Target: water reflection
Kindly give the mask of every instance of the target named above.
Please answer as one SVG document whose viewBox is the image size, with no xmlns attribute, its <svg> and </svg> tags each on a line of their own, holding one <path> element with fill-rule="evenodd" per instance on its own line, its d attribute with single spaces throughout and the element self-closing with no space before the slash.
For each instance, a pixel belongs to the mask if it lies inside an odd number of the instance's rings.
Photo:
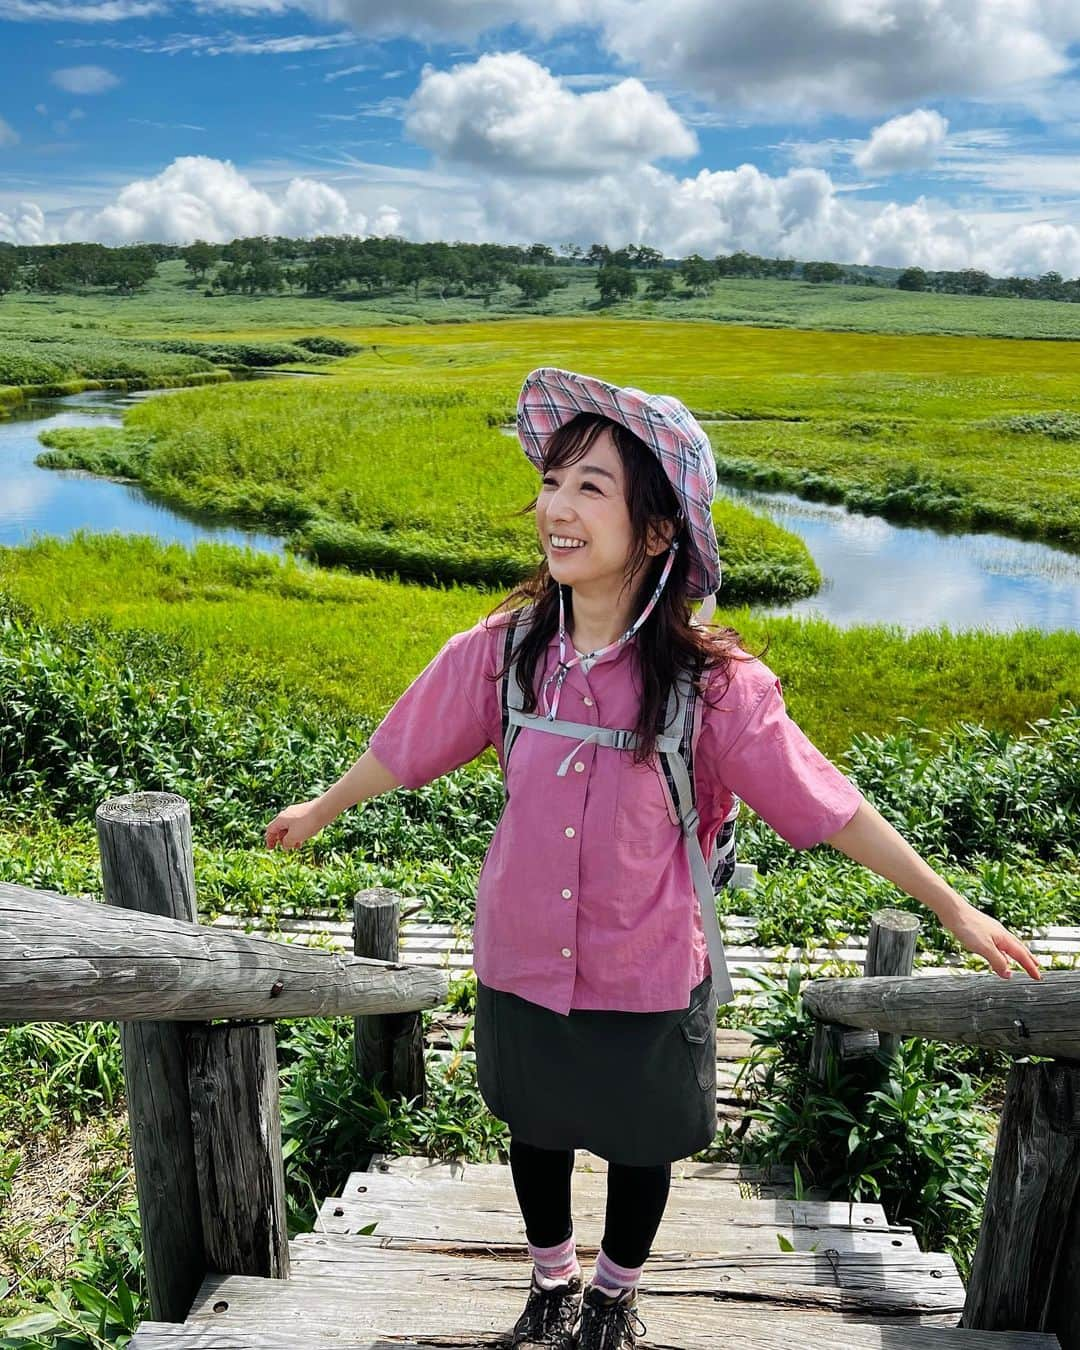
<svg viewBox="0 0 1080 1350">
<path fill-rule="evenodd" d="M 755 491 L 721 484 L 722 494 L 767 516 L 804 539 L 824 578 L 824 586 L 813 598 L 763 612 L 818 615 L 842 626 L 884 621 L 911 630 L 946 625 L 955 630 L 974 628 L 1008 631 L 1018 628 L 1080 629 L 1080 557 L 1042 544 L 989 533 L 952 533 L 929 528 L 893 524 L 881 518 L 848 512 L 844 506 L 802 500 L 792 494 Z"/>
<path fill-rule="evenodd" d="M 842 506 L 802 500 L 792 494 L 755 491 L 722 484 L 720 493 L 767 516 L 804 539 L 825 580 L 821 592 L 807 600 L 762 610 L 766 613 L 814 614 L 840 626 L 886 622 L 911 630 L 946 625 L 955 630 L 977 628 L 1006 631 L 1021 627 L 1080 630 L 1080 557 L 1040 544 L 993 534 L 957 534 L 924 527 L 895 525 L 879 517 L 850 513 Z M 88 391 L 58 399 L 41 399 L 18 409 L 10 420 L 0 420 L 0 545 L 24 545 L 36 535 L 67 536 L 77 530 L 149 534 L 168 542 L 221 541 L 279 555 L 285 552 L 282 540 L 267 534 L 226 527 L 154 501 L 135 485 L 111 482 L 78 472 L 42 470 L 32 462 L 41 449 L 37 435 L 47 427 L 117 424 L 125 407 L 171 390 L 134 392 Z"/>
<path fill-rule="evenodd" d="M 42 448 L 38 436 L 46 428 L 119 425 L 122 410 L 148 397 L 173 392 L 167 389 L 125 393 L 114 391 L 86 391 L 61 398 L 34 400 L 15 410 L 11 419 L 0 420 L 0 545 L 24 545 L 37 535 L 66 537 L 78 530 L 96 533 L 117 532 L 152 535 L 161 540 L 189 545 L 211 539 L 282 556 L 285 552 L 283 541 L 269 534 L 227 527 L 157 502 L 136 485 L 113 482 L 78 471 L 43 470 L 33 463 Z"/>
</svg>

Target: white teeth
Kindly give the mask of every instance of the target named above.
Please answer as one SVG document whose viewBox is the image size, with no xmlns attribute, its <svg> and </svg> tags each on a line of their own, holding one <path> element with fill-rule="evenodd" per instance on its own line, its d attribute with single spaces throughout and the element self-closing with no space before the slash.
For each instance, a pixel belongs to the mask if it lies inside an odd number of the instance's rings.
<svg viewBox="0 0 1080 1350">
<path fill-rule="evenodd" d="M 584 541 L 573 540 L 568 537 L 563 537 L 552 535 L 550 536 L 552 544 L 558 547 L 584 547 Z"/>
</svg>

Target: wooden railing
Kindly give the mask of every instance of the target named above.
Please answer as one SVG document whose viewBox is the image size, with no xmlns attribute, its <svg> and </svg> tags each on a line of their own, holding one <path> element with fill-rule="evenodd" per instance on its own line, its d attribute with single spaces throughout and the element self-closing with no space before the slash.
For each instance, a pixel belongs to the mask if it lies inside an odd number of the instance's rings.
<svg viewBox="0 0 1080 1350">
<path fill-rule="evenodd" d="M 1008 981 L 995 974 L 911 974 L 919 921 L 904 911 L 882 910 L 872 917 L 865 978 L 815 979 L 801 985 L 803 1003 L 817 1022 L 811 1072 L 823 1079 L 830 1054 L 848 1071 L 861 1061 L 868 1087 L 886 1075 L 899 1038 L 917 1036 L 1008 1051 L 1017 1056 L 1009 1072 L 982 1221 L 960 1326 L 977 1330 L 1054 1332 L 1064 1350 L 1080 1350 L 1080 971 L 1044 971 L 1038 982 L 1017 969 Z M 1047 1057 L 1031 1063 L 1028 1056 Z"/>
<path fill-rule="evenodd" d="M 183 1321 L 206 1272 L 284 1277 L 289 1270 L 273 1019 L 347 1014 L 356 1018 L 355 1053 L 359 1073 L 385 1075 L 393 1092 L 423 1093 L 420 1011 L 446 1001 L 447 973 L 398 963 L 398 898 L 382 888 L 360 894 L 354 906 L 353 958 L 198 925 L 188 803 L 175 795 L 150 793 L 110 799 L 96 812 L 106 905 L 0 883 L 0 1022 L 114 1020 L 119 1022 L 149 1298 L 154 1321 Z M 1053 1331 L 1065 1350 L 1080 1349 L 1080 971 L 1046 972 L 1038 983 L 1019 971 L 1009 982 L 995 975 L 911 975 L 919 921 L 905 911 L 881 910 L 872 918 L 863 979 L 816 979 L 802 984 L 803 1002 L 817 1022 L 811 1066 L 823 1078 L 833 1056 L 847 1069 L 860 1060 L 867 1088 L 886 1075 L 900 1037 L 919 1036 L 1008 1050 L 1020 1057 L 1010 1071 L 984 1213 L 961 1325 L 970 1329 Z"/>
<path fill-rule="evenodd" d="M 184 1321 L 206 1272 L 287 1277 L 289 1257 L 273 1019 L 347 1014 L 354 1017 L 360 1071 L 375 1073 L 389 1059 L 397 1088 L 416 1081 L 420 1050 L 419 1011 L 445 1002 L 449 980 L 444 971 L 398 964 L 393 898 L 379 891 L 357 897 L 357 948 L 375 942 L 361 916 L 376 914 L 380 950 L 351 958 L 197 925 L 189 804 L 173 794 L 148 793 L 110 799 L 97 810 L 97 823 L 106 905 L 0 883 L 0 1022 L 119 1021 L 149 1300 L 154 1321 Z"/>
</svg>

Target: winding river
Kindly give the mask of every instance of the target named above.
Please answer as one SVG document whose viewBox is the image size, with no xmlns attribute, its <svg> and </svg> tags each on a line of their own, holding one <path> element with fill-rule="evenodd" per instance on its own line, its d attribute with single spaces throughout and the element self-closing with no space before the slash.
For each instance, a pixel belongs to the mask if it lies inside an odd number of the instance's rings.
<svg viewBox="0 0 1080 1350">
<path fill-rule="evenodd" d="M 822 589 L 810 599 L 764 612 L 818 615 L 840 626 L 885 622 L 910 630 L 939 627 L 1008 631 L 1022 627 L 1080 630 L 1080 556 L 1048 546 L 989 533 L 953 533 L 931 528 L 894 524 L 881 518 L 852 513 L 842 506 L 805 501 L 791 494 L 748 490 L 721 484 L 723 494 L 767 516 L 805 540 L 825 579 Z M 200 540 L 216 540 L 283 556 L 282 539 L 201 520 L 155 501 L 137 486 L 100 479 L 84 473 L 38 469 L 33 460 L 41 449 L 38 435 L 47 427 L 119 424 L 124 409 L 139 400 L 171 391 L 128 393 L 90 391 L 62 398 L 33 400 L 0 425 L 0 545 L 22 545 L 36 535 L 66 536 L 76 531 L 141 533 L 188 545 Z"/>
</svg>

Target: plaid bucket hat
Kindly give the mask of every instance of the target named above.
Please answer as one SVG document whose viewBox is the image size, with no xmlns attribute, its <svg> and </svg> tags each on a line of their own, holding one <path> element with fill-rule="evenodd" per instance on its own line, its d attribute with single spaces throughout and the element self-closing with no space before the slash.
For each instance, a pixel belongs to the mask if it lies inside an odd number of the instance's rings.
<svg viewBox="0 0 1080 1350">
<path fill-rule="evenodd" d="M 544 445 L 552 433 L 582 411 L 602 415 L 628 428 L 653 451 L 678 497 L 688 524 L 687 598 L 705 600 L 700 616 L 707 619 L 715 605 L 714 595 L 721 583 L 721 568 L 711 508 L 718 482 L 712 447 L 703 429 L 682 402 L 671 396 L 647 393 L 634 387 L 620 387 L 599 379 L 555 367 L 539 367 L 526 376 L 517 404 L 517 436 L 527 456 L 537 469 L 542 470 Z"/>
</svg>

